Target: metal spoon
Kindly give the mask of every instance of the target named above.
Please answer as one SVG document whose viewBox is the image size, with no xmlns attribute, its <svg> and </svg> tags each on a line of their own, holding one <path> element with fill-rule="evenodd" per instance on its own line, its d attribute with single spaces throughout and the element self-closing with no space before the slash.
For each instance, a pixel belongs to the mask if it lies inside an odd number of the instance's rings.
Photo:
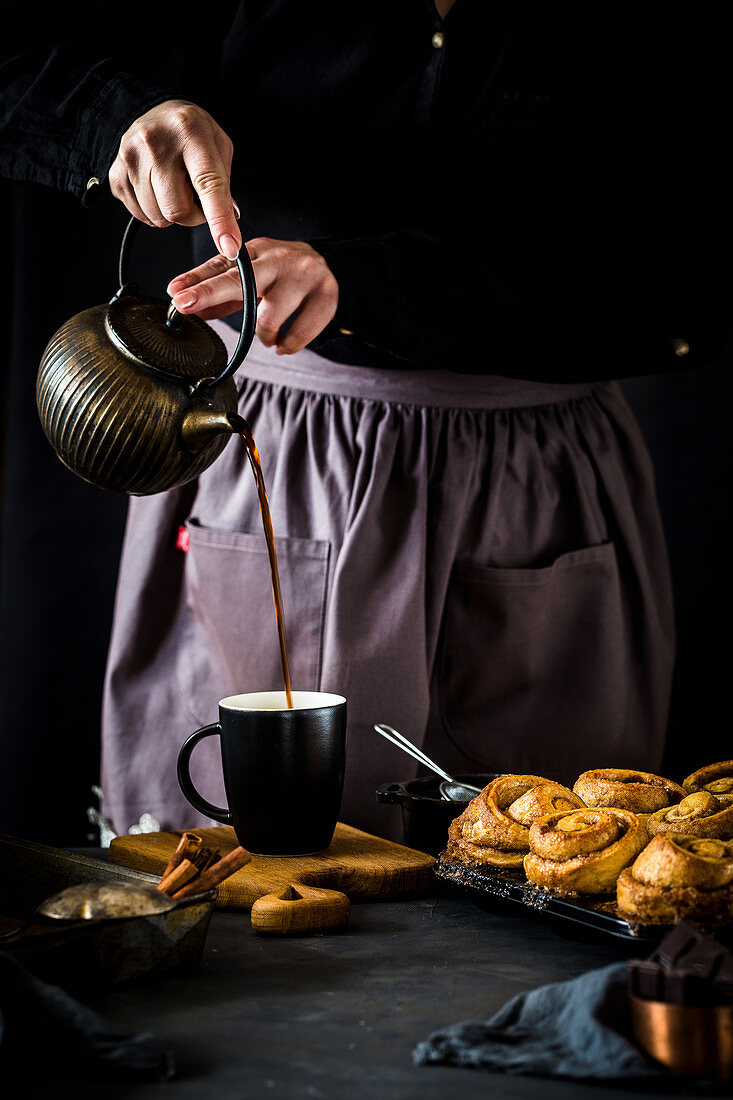
<svg viewBox="0 0 733 1100">
<path fill-rule="evenodd" d="M 439 790 L 443 799 L 456 802 L 467 803 L 473 800 L 480 791 L 478 788 L 460 781 L 442 781 L 439 786 Z"/>
<path fill-rule="evenodd" d="M 439 788 L 443 800 L 450 801 L 465 802 L 481 793 L 481 789 L 471 785 L 456 781 L 410 741 L 392 727 L 384 723 L 374 725 L 374 730 L 393 744 L 441 777 L 444 781 Z"/>
</svg>

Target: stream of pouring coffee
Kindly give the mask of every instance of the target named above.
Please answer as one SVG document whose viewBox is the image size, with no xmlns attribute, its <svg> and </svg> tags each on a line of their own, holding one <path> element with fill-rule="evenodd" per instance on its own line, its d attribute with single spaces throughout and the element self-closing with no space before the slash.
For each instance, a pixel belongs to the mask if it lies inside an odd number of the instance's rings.
<svg viewBox="0 0 733 1100">
<path fill-rule="evenodd" d="M 293 707 L 282 598 L 273 529 L 268 499 L 258 451 L 251 431 L 244 418 L 237 416 L 230 419 L 243 440 L 256 485 L 259 501 L 259 505 L 269 559 L 281 659 L 282 671 L 287 707 Z"/>
</svg>

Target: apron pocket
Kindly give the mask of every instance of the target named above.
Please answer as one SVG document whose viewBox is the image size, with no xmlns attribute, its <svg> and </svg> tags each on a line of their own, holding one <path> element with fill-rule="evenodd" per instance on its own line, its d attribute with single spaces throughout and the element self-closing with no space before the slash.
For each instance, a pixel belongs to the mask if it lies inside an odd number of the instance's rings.
<svg viewBox="0 0 733 1100">
<path fill-rule="evenodd" d="M 533 569 L 503 569 L 458 562 L 453 570 L 446 605 L 441 651 L 439 691 L 441 717 L 448 736 L 466 757 L 488 771 L 532 773 L 573 780 L 584 768 L 604 765 L 627 737 L 629 655 L 616 553 L 612 542 L 564 554 L 548 567 Z"/>
<path fill-rule="evenodd" d="M 178 685 L 193 718 L 200 724 L 216 721 L 218 700 L 232 694 L 283 688 L 280 653 L 268 555 L 263 532 L 255 534 L 209 529 L 189 520 L 186 526 L 190 538 L 185 568 L 186 614 L 177 667 Z M 323 632 L 330 549 L 329 542 L 278 536 L 275 540 L 282 594 L 291 681 L 295 690 L 317 690 L 320 684 Z"/>
</svg>

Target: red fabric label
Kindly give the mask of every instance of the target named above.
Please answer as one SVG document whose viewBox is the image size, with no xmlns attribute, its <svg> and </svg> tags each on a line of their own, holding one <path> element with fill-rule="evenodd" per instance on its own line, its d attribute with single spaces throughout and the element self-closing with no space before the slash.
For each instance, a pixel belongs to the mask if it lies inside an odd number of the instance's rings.
<svg viewBox="0 0 733 1100">
<path fill-rule="evenodd" d="M 176 545 L 178 549 L 184 552 L 188 552 L 190 543 L 190 536 L 188 531 L 185 526 L 180 526 L 177 533 Z"/>
</svg>

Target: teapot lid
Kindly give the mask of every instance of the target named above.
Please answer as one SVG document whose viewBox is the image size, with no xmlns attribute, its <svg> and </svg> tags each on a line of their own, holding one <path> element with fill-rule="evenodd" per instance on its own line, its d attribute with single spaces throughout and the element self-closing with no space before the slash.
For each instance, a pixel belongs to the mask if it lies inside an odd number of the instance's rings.
<svg viewBox="0 0 733 1100">
<path fill-rule="evenodd" d="M 227 352 L 224 343 L 211 327 L 195 315 L 183 315 L 171 309 L 170 304 L 160 299 L 127 292 L 115 297 L 108 306 L 104 325 L 112 341 L 125 354 L 149 369 L 171 376 L 178 380 L 196 380 L 219 374 L 227 366 Z"/>
</svg>

